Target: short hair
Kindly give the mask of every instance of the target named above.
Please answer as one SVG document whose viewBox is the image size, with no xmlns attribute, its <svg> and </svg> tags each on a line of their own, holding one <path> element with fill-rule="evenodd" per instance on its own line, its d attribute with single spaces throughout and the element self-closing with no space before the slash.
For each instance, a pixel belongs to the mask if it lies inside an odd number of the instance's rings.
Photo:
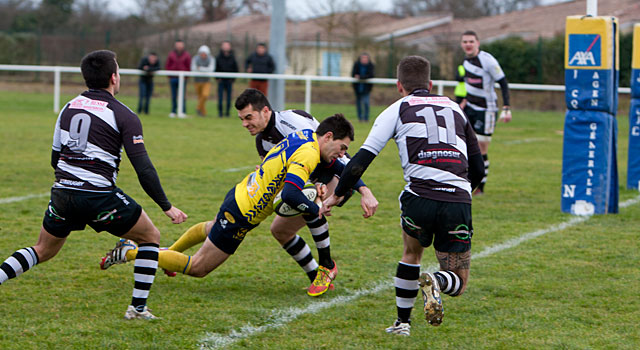
<svg viewBox="0 0 640 350">
<path fill-rule="evenodd" d="M 466 30 L 468 31 L 463 32 L 461 36 L 473 36 L 477 39 L 475 40 L 479 40 L 478 36 L 476 32 L 471 30 Z"/>
<path fill-rule="evenodd" d="M 91 52 L 84 57 L 81 62 L 81 71 L 87 87 L 90 89 L 101 89 L 108 88 L 112 74 L 117 73 L 117 68 L 116 55 L 114 52 L 107 50 L 100 50 Z"/>
<path fill-rule="evenodd" d="M 397 76 L 398 80 L 406 92 L 411 92 L 417 89 L 426 89 L 429 87 L 430 77 L 430 63 L 425 57 L 415 56 L 407 56 L 400 61 L 397 68 Z"/>
<path fill-rule="evenodd" d="M 265 47 L 266 49 L 266 44 L 264 42 L 261 42 L 257 43 L 256 47 L 261 46 Z"/>
<path fill-rule="evenodd" d="M 254 110 L 258 111 L 262 110 L 266 105 L 270 111 L 272 108 L 266 96 L 260 91 L 252 88 L 248 88 L 241 93 L 237 98 L 235 102 L 235 108 L 238 110 L 242 110 L 250 104 Z"/>
<path fill-rule="evenodd" d="M 343 115 L 338 113 L 327 118 L 322 121 L 319 125 L 316 130 L 316 134 L 320 136 L 324 135 L 328 132 L 333 132 L 333 140 L 339 139 L 343 139 L 348 136 L 352 142 L 354 139 L 354 129 L 352 124 Z"/>
<path fill-rule="evenodd" d="M 147 55 L 152 56 L 150 55 L 157 56 L 157 53 L 155 52 L 151 52 Z"/>
</svg>

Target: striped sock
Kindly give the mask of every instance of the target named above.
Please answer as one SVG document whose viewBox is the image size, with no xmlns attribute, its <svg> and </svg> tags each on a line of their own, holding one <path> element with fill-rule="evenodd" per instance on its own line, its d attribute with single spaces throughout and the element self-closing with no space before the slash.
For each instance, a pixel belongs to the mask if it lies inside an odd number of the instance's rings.
<svg viewBox="0 0 640 350">
<path fill-rule="evenodd" d="M 0 267 L 0 285 L 9 279 L 17 277 L 37 264 L 39 259 L 33 247 L 20 249 L 15 252 L 8 258 L 4 262 Z"/>
<path fill-rule="evenodd" d="M 434 273 L 434 275 L 438 281 L 441 291 L 442 292 L 451 296 L 458 296 L 462 287 L 462 283 L 460 278 L 457 274 L 452 271 L 439 271 Z"/>
<path fill-rule="evenodd" d="M 420 265 L 408 264 L 400 261 L 397 268 L 396 277 L 394 277 L 394 282 L 396 294 L 396 302 L 398 317 L 401 323 L 410 323 L 410 317 L 419 289 L 419 285 L 418 280 L 420 272 Z"/>
<path fill-rule="evenodd" d="M 153 283 L 155 275 L 158 265 L 159 245 L 154 243 L 147 243 L 139 245 L 134 267 L 134 280 L 135 280 L 132 300 L 131 305 L 135 307 L 138 311 L 143 312 L 146 304 L 150 289 Z"/>
<path fill-rule="evenodd" d="M 283 249 L 285 249 L 290 256 L 296 261 L 305 272 L 311 281 L 314 281 L 317 273 L 318 264 L 314 258 L 309 247 L 303 239 L 298 234 L 292 239 L 283 245 Z"/>
<path fill-rule="evenodd" d="M 331 269 L 334 267 L 334 263 L 331 257 L 330 248 L 329 226 L 325 215 L 320 218 L 314 217 L 305 217 L 306 222 L 318 250 L 318 260 L 321 266 Z"/>
<path fill-rule="evenodd" d="M 488 176 L 489 172 L 489 167 L 490 163 L 488 159 L 488 154 L 483 154 L 482 157 L 484 161 L 484 171 L 485 169 L 484 175 L 478 188 L 480 191 L 484 191 L 484 187 L 487 181 Z"/>
</svg>

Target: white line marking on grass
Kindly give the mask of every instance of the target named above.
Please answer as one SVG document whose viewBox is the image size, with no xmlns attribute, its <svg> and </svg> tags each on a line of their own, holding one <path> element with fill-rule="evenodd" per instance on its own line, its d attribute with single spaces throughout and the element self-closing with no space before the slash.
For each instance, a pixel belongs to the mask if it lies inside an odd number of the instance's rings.
<svg viewBox="0 0 640 350">
<path fill-rule="evenodd" d="M 226 335 L 207 332 L 200 342 L 200 349 L 219 349 L 233 344 L 238 341 L 269 330 L 282 327 L 301 316 L 308 314 L 313 314 L 330 307 L 347 304 L 361 297 L 376 293 L 393 286 L 390 278 L 384 281 L 379 281 L 369 288 L 356 290 L 352 294 L 339 296 L 325 301 L 313 302 L 304 307 L 293 307 L 282 309 L 273 309 L 263 326 L 254 326 L 250 324 L 243 326 L 238 330 L 232 330 Z M 573 217 L 567 221 L 539 230 L 527 233 L 520 236 L 489 247 L 478 253 L 472 255 L 472 259 L 478 259 L 490 256 L 519 245 L 527 241 L 549 233 L 563 230 L 589 220 L 590 216 Z M 625 208 L 640 202 L 639 196 L 620 203 L 620 208 Z M 436 263 L 422 269 L 428 271 L 434 271 L 439 267 Z"/>
<path fill-rule="evenodd" d="M 543 138 L 526 138 L 524 139 L 520 139 L 508 141 L 504 141 L 501 143 L 508 145 L 513 145 L 520 144 L 531 143 L 540 141 L 544 141 L 547 139 Z"/>
<path fill-rule="evenodd" d="M 38 198 L 47 196 L 51 193 L 48 192 L 47 193 L 33 194 L 28 195 L 24 196 L 12 197 L 4 198 L 0 198 L 0 204 L 5 204 L 9 203 L 18 202 L 34 198 Z"/>
<path fill-rule="evenodd" d="M 233 172 L 242 171 L 244 170 L 255 169 L 255 165 L 249 165 L 251 166 L 246 166 L 234 168 L 223 169 L 222 171 L 226 173 Z"/>
</svg>

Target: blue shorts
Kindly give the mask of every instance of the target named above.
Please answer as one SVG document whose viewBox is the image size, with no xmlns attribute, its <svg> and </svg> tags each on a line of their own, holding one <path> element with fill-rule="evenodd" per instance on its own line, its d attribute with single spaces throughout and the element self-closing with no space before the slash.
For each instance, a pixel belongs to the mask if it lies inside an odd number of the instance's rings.
<svg viewBox="0 0 640 350">
<path fill-rule="evenodd" d="M 240 244 L 243 240 L 245 236 L 249 231 L 258 226 L 258 224 L 250 224 L 242 214 L 235 199 L 235 185 L 227 194 L 220 208 L 208 237 L 217 248 L 228 254 L 234 254 Z"/>
</svg>

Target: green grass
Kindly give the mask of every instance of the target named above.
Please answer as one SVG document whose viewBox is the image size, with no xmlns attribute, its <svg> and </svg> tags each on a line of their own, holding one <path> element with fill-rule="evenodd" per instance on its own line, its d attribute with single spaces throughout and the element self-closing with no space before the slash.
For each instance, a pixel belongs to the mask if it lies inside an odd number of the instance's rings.
<svg viewBox="0 0 640 350">
<path fill-rule="evenodd" d="M 332 253 L 340 267 L 335 291 L 315 300 L 305 295 L 306 276 L 269 234 L 269 220 L 250 233 L 234 257 L 204 279 L 158 274 L 149 299 L 150 308 L 163 319 L 156 322 L 123 321 L 122 316 L 131 298 L 133 265 L 121 265 L 100 272 L 98 260 L 117 240 L 107 233 L 75 232 L 56 258 L 1 286 L 0 349 L 195 349 L 208 332 L 226 335 L 245 326 L 267 326 L 289 308 L 304 308 L 383 283 L 389 284 L 379 292 L 311 314 L 304 314 L 283 325 L 235 342 L 229 348 L 314 349 L 636 349 L 640 347 L 637 325 L 640 321 L 640 282 L 639 204 L 622 209 L 619 215 L 596 216 L 581 224 L 525 242 L 513 248 L 473 261 L 470 284 L 465 294 L 457 298 L 444 297 L 446 316 L 440 328 L 429 327 L 415 309 L 411 338 L 391 336 L 382 331 L 395 319 L 395 299 L 391 281 L 402 252 L 397 197 L 404 184 L 395 145 L 389 144 L 363 177 L 381 202 L 375 217 L 362 220 L 357 194 L 344 208 L 335 208 L 331 223 Z M 118 185 L 142 205 L 162 232 L 161 245 L 169 245 L 191 224 L 213 218 L 226 191 L 243 177 L 258 160 L 253 140 L 236 119 L 198 118 L 179 120 L 167 118 L 168 100 L 154 99 L 151 115 L 142 117 L 146 144 L 170 200 L 191 216 L 186 224 L 173 226 L 141 188 L 127 159 L 123 160 Z M 514 111 L 514 122 L 499 125 L 490 150 L 491 172 L 485 195 L 474 200 L 474 252 L 572 218 L 560 212 L 560 195 L 563 113 Z M 0 199 L 47 192 L 54 178 L 49 164 L 51 139 L 56 116 L 51 113 L 51 95 L 0 93 L 0 150 Z M 18 249 L 35 243 L 48 198 L 42 197 L 0 205 L 0 261 Z M 619 166 L 621 184 L 625 184 L 628 118 L 620 115 Z M 340 111 L 355 120 L 355 108 L 351 105 L 313 105 L 313 113 L 320 119 Z M 357 150 L 372 124 L 354 123 L 357 137 L 351 148 Z M 430 247 L 423 258 L 423 267 L 436 262 Z M 622 190 L 621 201 L 636 197 L 638 192 Z M 134 97 L 123 96 L 121 101 L 135 108 L 137 102 Z M 312 240 L 306 229 L 300 233 L 313 248 Z M 379 113 L 383 107 L 375 107 L 372 114 Z M 193 100 L 187 106 L 193 111 Z"/>
</svg>

